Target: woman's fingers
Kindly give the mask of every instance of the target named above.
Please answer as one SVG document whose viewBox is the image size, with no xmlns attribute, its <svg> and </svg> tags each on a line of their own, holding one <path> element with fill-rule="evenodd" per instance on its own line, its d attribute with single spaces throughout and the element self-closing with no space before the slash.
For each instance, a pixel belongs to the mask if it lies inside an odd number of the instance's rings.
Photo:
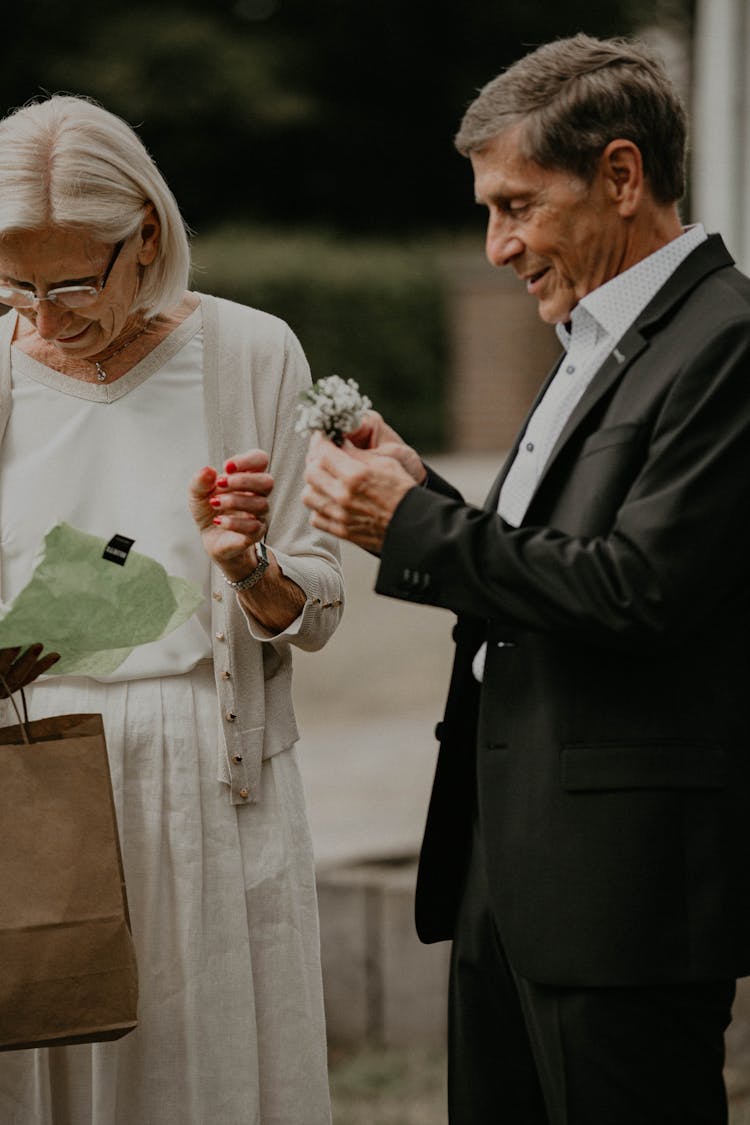
<svg viewBox="0 0 750 1125">
<path fill-rule="evenodd" d="M 211 496 L 208 502 L 213 511 L 213 516 L 231 515 L 261 517 L 269 511 L 269 503 L 266 496 L 250 492 L 240 492 L 217 493 Z"/>
<path fill-rule="evenodd" d="M 250 537 L 254 541 L 260 537 L 260 527 L 264 526 L 269 509 L 268 497 L 273 489 L 273 477 L 265 471 L 269 459 L 263 451 L 252 450 L 226 461 L 220 474 L 210 466 L 203 467 L 190 481 L 189 492 L 190 509 L 197 524 L 205 532 L 215 525 Z"/>
</svg>

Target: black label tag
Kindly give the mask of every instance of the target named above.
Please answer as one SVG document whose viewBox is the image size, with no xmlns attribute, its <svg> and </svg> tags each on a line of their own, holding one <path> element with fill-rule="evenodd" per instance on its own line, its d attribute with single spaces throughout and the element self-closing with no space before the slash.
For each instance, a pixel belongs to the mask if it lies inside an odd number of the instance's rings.
<svg viewBox="0 0 750 1125">
<path fill-rule="evenodd" d="M 118 534 L 113 536 L 106 546 L 102 556 L 106 560 L 124 566 L 127 560 L 129 552 L 135 540 Z"/>
</svg>

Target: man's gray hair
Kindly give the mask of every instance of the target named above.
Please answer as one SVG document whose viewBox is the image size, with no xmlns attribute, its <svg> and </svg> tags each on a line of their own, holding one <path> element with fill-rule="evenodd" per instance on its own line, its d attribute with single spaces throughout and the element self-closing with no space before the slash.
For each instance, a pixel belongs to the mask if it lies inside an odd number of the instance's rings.
<svg viewBox="0 0 750 1125">
<path fill-rule="evenodd" d="M 463 156 L 477 150 L 513 125 L 523 122 L 522 138 L 523 154 L 545 168 L 567 171 L 590 184 L 600 155 L 610 141 L 620 138 L 632 141 L 641 151 L 646 179 L 657 202 L 670 204 L 683 196 L 685 183 L 686 114 L 683 105 L 660 60 L 644 44 L 622 39 L 600 40 L 581 34 L 540 46 L 487 84 L 466 111 L 454 143 Z"/>
<path fill-rule="evenodd" d="M 190 251 L 186 228 L 170 189 L 137 134 L 121 119 L 87 98 L 65 95 L 55 95 L 17 109 L 0 122 L 0 238 L 10 231 L 39 229 L 48 225 L 79 230 L 101 241 L 114 243 L 132 237 L 139 229 L 151 202 L 161 226 L 157 257 L 153 263 L 145 267 L 134 306 L 151 316 L 177 303 L 185 293 L 190 267 Z"/>
</svg>

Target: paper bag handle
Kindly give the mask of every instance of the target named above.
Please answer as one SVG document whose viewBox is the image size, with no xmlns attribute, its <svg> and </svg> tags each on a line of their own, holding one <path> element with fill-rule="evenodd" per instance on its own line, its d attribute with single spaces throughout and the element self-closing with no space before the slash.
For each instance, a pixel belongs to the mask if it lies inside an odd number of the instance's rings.
<svg viewBox="0 0 750 1125">
<path fill-rule="evenodd" d="M 21 695 L 23 711 L 23 717 L 22 717 L 5 677 L 0 672 L 0 681 L 15 712 L 21 731 L 24 743 L 30 745 L 33 741 L 28 728 L 29 720 L 26 700 L 23 688 L 18 689 Z"/>
</svg>

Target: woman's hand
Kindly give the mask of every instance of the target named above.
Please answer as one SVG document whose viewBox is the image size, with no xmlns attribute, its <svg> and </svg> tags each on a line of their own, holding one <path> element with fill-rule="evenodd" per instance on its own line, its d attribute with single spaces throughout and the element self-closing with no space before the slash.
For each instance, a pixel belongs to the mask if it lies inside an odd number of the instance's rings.
<svg viewBox="0 0 750 1125">
<path fill-rule="evenodd" d="M 266 535 L 269 507 L 268 498 L 273 488 L 273 477 L 266 472 L 268 457 L 262 450 L 252 450 L 225 462 L 223 475 L 209 467 L 202 468 L 190 482 L 190 510 L 200 530 L 206 551 L 230 581 L 235 582 L 247 577 L 259 565 L 254 545 Z M 284 576 L 273 553 L 268 550 L 269 566 L 259 583 L 239 594 L 241 604 L 271 633 L 280 633 L 290 625 L 303 610 L 307 597 L 297 584 Z"/>
<path fill-rule="evenodd" d="M 41 656 L 43 648 L 42 644 L 33 644 L 24 650 L 19 646 L 0 648 L 0 673 L 12 693 L 27 685 L 44 673 L 55 663 L 59 660 L 59 654 L 54 652 Z M 0 698 L 7 698 L 7 693 L 0 680 Z"/>
<path fill-rule="evenodd" d="M 218 473 L 213 467 L 204 467 L 191 479 L 189 493 L 189 506 L 194 519 L 201 533 L 204 546 L 211 559 L 219 565 L 230 580 L 238 581 L 255 568 L 257 561 L 253 545 L 265 536 L 269 507 L 268 498 L 273 488 L 273 478 L 265 471 L 268 465 L 268 456 L 262 450 L 252 450 L 225 461 L 223 473 Z"/>
</svg>

